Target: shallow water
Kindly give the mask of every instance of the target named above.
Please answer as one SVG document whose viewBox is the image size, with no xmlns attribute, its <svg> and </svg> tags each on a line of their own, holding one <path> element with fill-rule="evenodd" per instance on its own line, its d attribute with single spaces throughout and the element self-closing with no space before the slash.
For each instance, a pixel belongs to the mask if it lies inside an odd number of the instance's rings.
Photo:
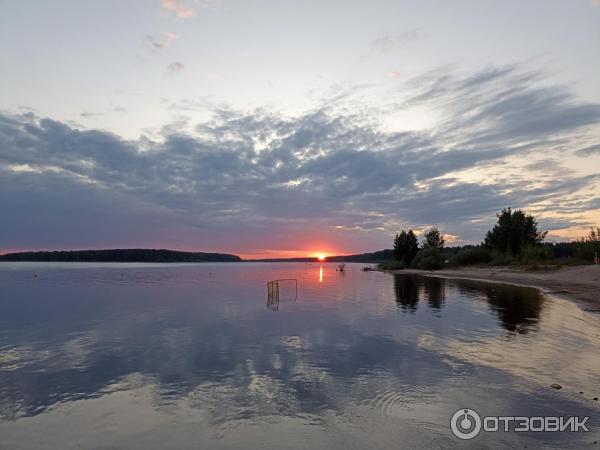
<svg viewBox="0 0 600 450">
<path fill-rule="evenodd" d="M 600 396 L 600 319 L 563 300 L 547 297 L 531 288 L 360 271 L 361 265 L 349 264 L 342 274 L 331 264 L 278 263 L 176 264 L 118 264 L 0 263 L 0 449 L 137 448 L 347 448 L 599 448 L 600 404 L 592 398 Z M 453 412 L 466 406 L 484 415 L 589 416 L 587 433 L 482 433 L 472 441 L 460 441 L 451 434 L 449 423 Z M 280 283 L 279 296 L 268 296 L 266 282 L 284 278 L 297 278 L 297 294 L 293 282 Z M 549 387 L 558 382 L 562 390 Z"/>
</svg>

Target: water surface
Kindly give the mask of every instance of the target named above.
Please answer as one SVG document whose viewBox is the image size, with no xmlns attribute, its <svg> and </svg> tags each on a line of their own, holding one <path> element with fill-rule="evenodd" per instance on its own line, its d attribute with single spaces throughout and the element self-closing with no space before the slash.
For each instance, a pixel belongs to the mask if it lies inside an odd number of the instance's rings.
<svg viewBox="0 0 600 450">
<path fill-rule="evenodd" d="M 0 449 L 126 448 L 130 449 L 195 448 L 498 448 L 599 448 L 600 407 L 592 398 L 600 396 L 600 320 L 566 301 L 541 295 L 537 290 L 512 286 L 360 271 L 361 265 L 348 264 L 345 272 L 336 272 L 336 264 L 272 263 L 171 264 L 121 264 L 1 263 L 0 268 Z M 459 441 L 450 433 L 449 420 L 454 411 L 467 406 L 484 415 L 588 415 L 591 433 L 485 433 L 470 441 Z M 284 278 L 297 278 L 298 288 L 282 282 L 278 298 L 268 296 L 266 282 Z M 551 389 L 552 382 L 562 384 L 562 390 Z"/>
</svg>

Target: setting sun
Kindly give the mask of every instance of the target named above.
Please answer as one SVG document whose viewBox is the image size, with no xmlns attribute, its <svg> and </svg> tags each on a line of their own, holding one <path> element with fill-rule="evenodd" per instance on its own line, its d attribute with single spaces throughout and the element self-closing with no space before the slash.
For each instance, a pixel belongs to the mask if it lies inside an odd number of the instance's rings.
<svg viewBox="0 0 600 450">
<path fill-rule="evenodd" d="M 316 256 L 317 257 L 319 261 L 325 261 L 326 257 L 326 255 L 322 253 L 317 253 Z"/>
</svg>

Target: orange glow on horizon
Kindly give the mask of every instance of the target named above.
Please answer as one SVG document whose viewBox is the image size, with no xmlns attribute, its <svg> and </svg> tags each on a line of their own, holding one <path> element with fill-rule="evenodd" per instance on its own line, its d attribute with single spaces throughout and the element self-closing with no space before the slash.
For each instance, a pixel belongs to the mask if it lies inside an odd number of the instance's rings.
<svg viewBox="0 0 600 450">
<path fill-rule="evenodd" d="M 313 258 L 319 261 L 326 262 L 328 257 L 336 255 L 342 255 L 356 253 L 345 249 L 335 249 L 325 245 L 320 246 L 309 247 L 309 250 L 294 250 L 272 249 L 258 249 L 252 252 L 238 251 L 237 252 L 233 251 L 229 252 L 237 255 L 244 259 L 267 259 L 290 258 Z M 319 250 L 313 250 L 315 247 Z M 320 259 L 321 257 L 325 260 Z"/>
</svg>

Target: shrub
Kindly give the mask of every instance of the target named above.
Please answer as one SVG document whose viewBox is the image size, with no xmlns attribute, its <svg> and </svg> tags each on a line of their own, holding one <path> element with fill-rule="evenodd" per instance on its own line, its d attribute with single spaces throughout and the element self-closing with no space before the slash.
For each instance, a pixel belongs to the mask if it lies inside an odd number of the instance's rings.
<svg viewBox="0 0 600 450">
<path fill-rule="evenodd" d="M 414 260 L 413 259 L 412 267 L 423 270 L 438 270 L 442 268 L 444 263 L 441 253 L 439 249 L 433 248 L 425 248 L 419 250 Z"/>
<path fill-rule="evenodd" d="M 577 242 L 561 242 L 549 244 L 552 249 L 555 258 L 564 259 L 575 257 L 577 253 Z"/>
<path fill-rule="evenodd" d="M 592 227 L 588 235 L 580 240 L 577 244 L 577 258 L 587 261 L 593 261 L 596 255 L 600 258 L 600 227 Z"/>
<path fill-rule="evenodd" d="M 499 252 L 492 252 L 492 258 L 489 265 L 496 266 L 506 266 L 513 265 L 515 262 L 514 256 L 509 253 Z"/>
<path fill-rule="evenodd" d="M 552 250 L 548 247 L 541 247 L 527 246 L 522 249 L 518 259 L 521 264 L 535 264 L 540 262 L 552 260 L 554 255 Z"/>
<path fill-rule="evenodd" d="M 490 250 L 483 247 L 473 247 L 475 248 L 462 249 L 455 255 L 450 259 L 450 264 L 458 266 L 467 265 L 481 264 L 485 264 L 489 263 L 492 259 L 492 253 Z"/>
<path fill-rule="evenodd" d="M 596 254 L 600 257 L 600 242 L 581 242 L 578 244 L 577 255 L 578 259 L 586 261 L 593 261 Z"/>
<path fill-rule="evenodd" d="M 380 270 L 402 270 L 406 267 L 403 261 L 395 261 L 391 260 L 393 261 L 385 261 L 378 264 L 377 267 Z"/>
</svg>

